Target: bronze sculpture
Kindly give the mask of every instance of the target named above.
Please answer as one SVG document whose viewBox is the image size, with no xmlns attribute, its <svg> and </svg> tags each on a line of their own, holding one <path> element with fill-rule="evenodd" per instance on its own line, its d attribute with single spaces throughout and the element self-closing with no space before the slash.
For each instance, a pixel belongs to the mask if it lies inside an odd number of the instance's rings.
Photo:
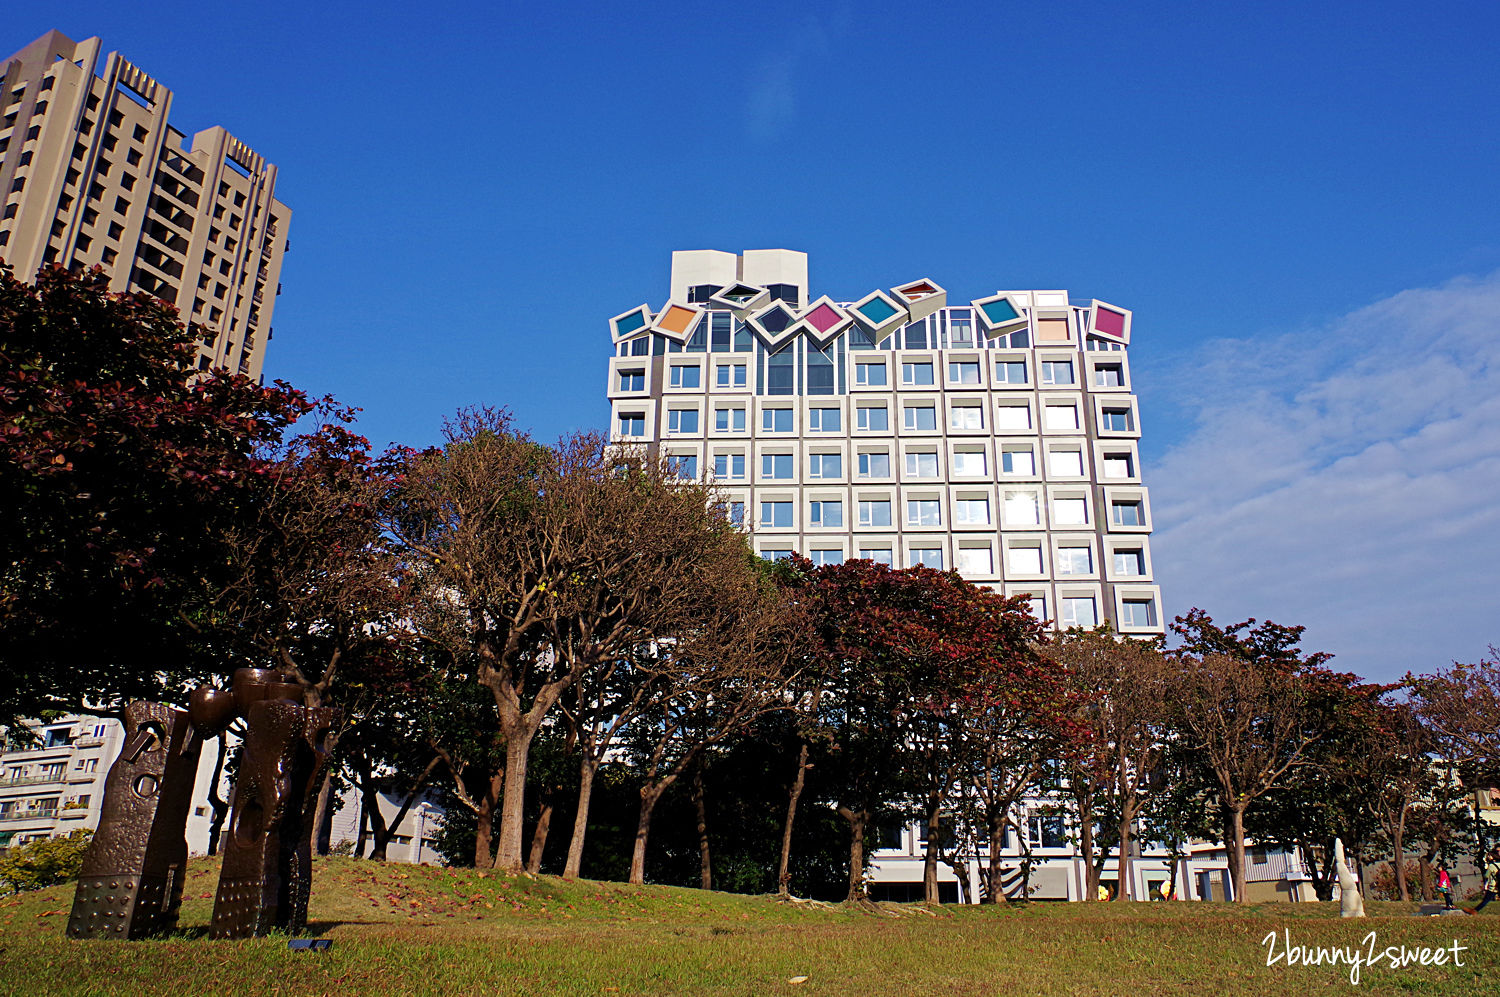
<svg viewBox="0 0 1500 997">
<path fill-rule="evenodd" d="M 318 788 L 328 765 L 325 741 L 341 717 L 338 709 L 306 707 L 301 685 L 269 669 L 238 669 L 230 691 L 203 687 L 193 691 L 188 712 L 157 703 L 137 702 L 126 707 L 126 742 L 108 777 L 100 826 L 87 852 L 67 930 L 70 937 L 138 938 L 169 931 L 176 926 L 187 852 L 185 828 L 202 740 L 222 734 L 238 716 L 248 722 L 225 842 L 224 857 L 210 933 L 215 939 L 261 935 L 275 929 L 295 932 L 305 927 L 311 877 L 311 841 Z"/>
<path fill-rule="evenodd" d="M 169 931 L 176 926 L 187 854 L 185 827 L 201 744 L 186 712 L 158 703 L 136 702 L 126 707 L 125 743 L 106 780 L 102 818 L 84 860 L 66 933 L 73 938 L 97 937 L 138 938 Z"/>
</svg>

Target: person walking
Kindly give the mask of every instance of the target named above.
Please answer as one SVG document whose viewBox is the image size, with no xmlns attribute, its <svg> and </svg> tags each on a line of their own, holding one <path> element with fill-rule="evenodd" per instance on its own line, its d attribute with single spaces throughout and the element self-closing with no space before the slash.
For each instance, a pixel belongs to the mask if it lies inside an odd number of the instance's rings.
<svg viewBox="0 0 1500 997">
<path fill-rule="evenodd" d="M 1500 846 L 1496 846 L 1487 853 L 1483 871 L 1483 893 L 1481 902 L 1468 913 L 1476 914 L 1500 894 Z"/>
</svg>

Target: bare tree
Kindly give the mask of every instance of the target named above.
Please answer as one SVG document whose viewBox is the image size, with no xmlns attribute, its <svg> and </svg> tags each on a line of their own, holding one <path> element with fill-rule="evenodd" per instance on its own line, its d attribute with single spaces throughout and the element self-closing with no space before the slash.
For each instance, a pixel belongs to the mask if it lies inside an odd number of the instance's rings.
<svg viewBox="0 0 1500 997">
<path fill-rule="evenodd" d="M 1122 636 L 1106 628 L 1090 631 L 1069 631 L 1053 644 L 1048 652 L 1065 667 L 1082 696 L 1076 719 L 1087 736 L 1083 744 L 1069 755 L 1069 782 L 1075 796 L 1081 799 L 1080 827 L 1087 873 L 1087 898 L 1095 898 L 1108 849 L 1100 848 L 1094 856 L 1092 828 L 1095 819 L 1107 814 L 1114 825 L 1110 837 L 1118 850 L 1118 889 L 1114 898 L 1124 900 L 1132 897 L 1129 863 L 1132 830 L 1155 788 L 1160 786 L 1159 769 L 1170 720 L 1177 668 L 1153 642 Z"/>
<path fill-rule="evenodd" d="M 663 794 L 701 759 L 703 754 L 743 730 L 765 713 L 788 708 L 787 689 L 794 676 L 795 659 L 789 656 L 782 619 L 772 591 L 743 563 L 738 572 L 728 571 L 705 589 L 717 595 L 696 626 L 654 646 L 652 657 L 639 659 L 638 667 L 657 673 L 657 690 L 634 737 L 640 777 L 640 809 L 629 874 L 630 883 L 644 883 L 646 853 L 655 809 Z"/>
<path fill-rule="evenodd" d="M 1228 863 L 1236 902 L 1245 902 L 1245 809 L 1274 786 L 1291 770 L 1306 763 L 1308 751 L 1323 735 L 1317 722 L 1319 689 L 1312 677 L 1223 654 L 1208 654 L 1201 658 L 1183 657 L 1177 716 L 1181 732 L 1198 751 L 1217 784 L 1218 803 L 1228 817 Z"/>
<path fill-rule="evenodd" d="M 1455 662 L 1451 667 L 1430 675 L 1408 676 L 1406 680 L 1413 690 L 1413 697 L 1422 718 L 1438 739 L 1443 754 L 1457 761 L 1472 761 L 1484 766 L 1493 766 L 1500 761 L 1500 649 L 1491 644 L 1488 656 L 1472 664 Z"/>
<path fill-rule="evenodd" d="M 672 632 L 702 596 L 695 584 L 701 562 L 727 550 L 746 562 L 744 539 L 713 508 L 709 488 L 681 480 L 645 451 L 612 449 L 599 434 L 576 434 L 547 449 L 514 430 L 507 412 L 468 409 L 447 425 L 444 448 L 407 457 L 402 491 L 387 524 L 408 558 L 421 564 L 432 594 L 419 622 L 425 633 L 446 645 L 491 697 L 505 759 L 495 866 L 514 871 L 522 869 L 522 835 L 528 760 L 533 739 L 571 689 L 613 668 L 634 647 Z"/>
</svg>

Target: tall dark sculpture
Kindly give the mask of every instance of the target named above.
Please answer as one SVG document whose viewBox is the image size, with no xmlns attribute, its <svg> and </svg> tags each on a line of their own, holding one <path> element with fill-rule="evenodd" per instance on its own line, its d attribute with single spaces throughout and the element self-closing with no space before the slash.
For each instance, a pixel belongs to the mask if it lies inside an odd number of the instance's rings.
<svg viewBox="0 0 1500 997">
<path fill-rule="evenodd" d="M 240 669 L 233 680 L 236 706 L 249 720 L 223 853 L 224 859 L 210 933 L 215 939 L 262 935 L 273 929 L 295 932 L 305 928 L 311 880 L 311 842 L 318 789 L 328 762 L 323 743 L 340 718 L 338 709 L 305 707 L 301 688 L 265 670 Z"/>
<path fill-rule="evenodd" d="M 172 930 L 177 923 L 187 854 L 185 826 L 202 743 L 186 712 L 158 703 L 136 702 L 125 707 L 125 746 L 107 776 L 100 824 L 84 859 L 67 930 L 73 938 L 106 937 L 135 939 Z"/>
<path fill-rule="evenodd" d="M 210 934 L 217 939 L 261 935 L 273 929 L 296 931 L 305 928 L 311 880 L 311 842 L 318 789 L 327 765 L 325 741 L 342 716 L 337 709 L 306 707 L 301 686 L 268 669 L 238 669 L 231 692 L 204 687 L 194 691 L 188 712 L 157 703 L 135 702 L 126 708 L 126 742 L 107 779 L 100 825 L 87 851 L 67 930 L 70 937 L 138 938 L 170 931 L 177 924 L 187 853 L 185 829 L 202 741 L 223 733 L 237 716 L 248 719 Z"/>
</svg>

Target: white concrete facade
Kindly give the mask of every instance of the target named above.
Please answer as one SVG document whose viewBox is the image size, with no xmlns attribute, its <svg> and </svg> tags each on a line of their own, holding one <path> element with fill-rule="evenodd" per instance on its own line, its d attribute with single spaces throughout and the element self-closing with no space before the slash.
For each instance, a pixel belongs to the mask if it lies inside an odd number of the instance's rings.
<svg viewBox="0 0 1500 997">
<path fill-rule="evenodd" d="M 919 563 L 957 571 L 975 583 L 1029 599 L 1037 616 L 1061 626 L 1110 622 L 1123 633 L 1162 633 L 1163 620 L 1150 551 L 1150 503 L 1139 462 L 1140 421 L 1129 370 L 1130 311 L 1094 299 L 1074 300 L 1058 290 L 1002 291 L 955 305 L 937 283 L 923 278 L 849 302 L 812 297 L 805 254 L 778 248 L 734 254 L 709 250 L 673 252 L 669 297 L 658 311 L 645 304 L 611 319 L 614 347 L 607 374 L 614 441 L 646 445 L 677 463 L 684 477 L 711 480 L 720 488 L 728 511 L 752 534 L 755 550 L 770 558 L 800 552 L 818 563 L 862 557 L 901 567 Z"/>
</svg>

